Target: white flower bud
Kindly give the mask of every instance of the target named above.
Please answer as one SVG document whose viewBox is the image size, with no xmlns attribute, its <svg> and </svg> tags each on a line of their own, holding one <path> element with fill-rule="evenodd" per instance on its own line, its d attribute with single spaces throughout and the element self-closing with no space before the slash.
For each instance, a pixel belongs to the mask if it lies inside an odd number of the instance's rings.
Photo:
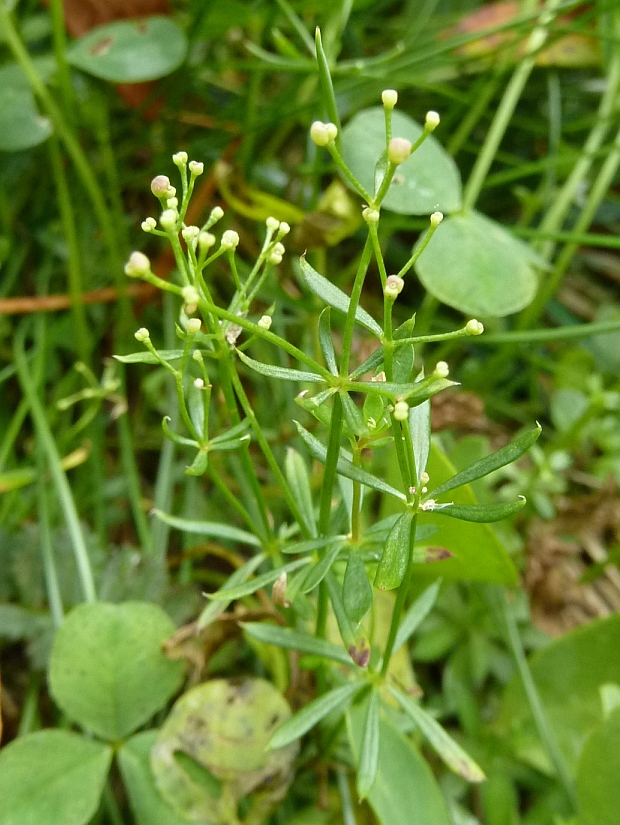
<svg viewBox="0 0 620 825">
<path fill-rule="evenodd" d="M 388 298 L 394 300 L 401 292 L 404 286 L 404 280 L 396 275 L 391 275 L 386 279 L 386 283 L 384 289 L 384 295 Z"/>
<path fill-rule="evenodd" d="M 148 233 L 155 229 L 157 224 L 155 219 L 151 217 L 148 217 L 142 222 L 141 227 L 143 231 Z"/>
<path fill-rule="evenodd" d="M 421 484 L 425 484 L 429 482 L 430 478 L 428 473 L 427 472 L 423 472 L 420 477 Z"/>
<path fill-rule="evenodd" d="M 338 130 L 336 125 L 330 122 L 325 125 L 329 141 L 330 142 L 335 141 L 338 135 Z"/>
<path fill-rule="evenodd" d="M 160 215 L 160 226 L 167 231 L 173 231 L 177 229 L 178 212 L 174 209 L 167 209 Z"/>
<path fill-rule="evenodd" d="M 170 181 L 168 177 L 164 175 L 157 175 L 151 182 L 151 190 L 154 195 L 159 198 L 166 197 L 170 188 Z"/>
<path fill-rule="evenodd" d="M 444 214 L 439 211 L 435 211 L 430 217 L 430 223 L 433 228 L 435 228 L 444 220 Z"/>
<path fill-rule="evenodd" d="M 236 249 L 239 243 L 239 236 L 237 232 L 233 230 L 227 230 L 223 233 L 221 241 L 221 245 L 224 249 L 229 250 Z"/>
<path fill-rule="evenodd" d="M 396 421 L 405 421 L 408 415 L 409 407 L 408 403 L 402 400 L 395 403 L 393 415 Z"/>
<path fill-rule="evenodd" d="M 182 229 L 181 234 L 185 241 L 189 243 L 198 237 L 200 233 L 200 229 L 196 226 L 191 225 Z"/>
<path fill-rule="evenodd" d="M 130 256 L 124 268 L 125 274 L 130 277 L 140 277 L 150 272 L 151 268 L 150 262 L 147 256 L 140 252 L 134 251 Z"/>
<path fill-rule="evenodd" d="M 412 146 L 411 142 L 403 138 L 393 138 L 389 143 L 387 152 L 388 160 L 393 164 L 398 165 L 406 161 L 411 156 Z"/>
<path fill-rule="evenodd" d="M 196 378 L 193 382 L 193 386 L 197 389 L 199 390 L 204 389 L 205 384 L 203 379 L 201 378 Z"/>
<path fill-rule="evenodd" d="M 193 285 L 188 285 L 182 288 L 181 292 L 183 299 L 186 304 L 198 304 L 200 297 L 198 291 Z"/>
<path fill-rule="evenodd" d="M 180 168 L 186 165 L 188 160 L 188 156 L 187 152 L 183 151 L 179 151 L 172 156 L 173 163 Z"/>
<path fill-rule="evenodd" d="M 137 341 L 141 342 L 145 342 L 150 339 L 150 335 L 149 330 L 143 327 L 137 330 L 134 335 Z"/>
<path fill-rule="evenodd" d="M 271 326 L 272 322 L 272 318 L 267 315 L 263 315 L 258 322 L 258 326 L 265 330 L 269 330 Z"/>
<path fill-rule="evenodd" d="M 481 335 L 484 331 L 484 327 L 482 323 L 475 319 L 470 319 L 472 320 L 468 321 L 465 328 L 468 335 L 476 336 Z"/>
<path fill-rule="evenodd" d="M 174 209 L 176 210 L 178 206 L 178 200 L 176 197 L 172 197 L 167 199 L 166 204 L 167 208 L 170 209 Z"/>
<path fill-rule="evenodd" d="M 438 361 L 435 367 L 434 375 L 439 378 L 447 378 L 449 374 L 449 368 L 448 364 L 444 361 Z"/>
<path fill-rule="evenodd" d="M 189 169 L 191 174 L 196 177 L 204 173 L 204 163 L 193 160 L 189 164 Z"/>
<path fill-rule="evenodd" d="M 201 329 L 201 320 L 198 318 L 190 318 L 187 323 L 187 332 L 192 335 L 197 334 Z"/>
<path fill-rule="evenodd" d="M 383 91 L 381 96 L 383 104 L 386 109 L 391 110 L 396 106 L 398 99 L 398 94 L 396 90 L 391 89 L 387 89 Z"/>
<path fill-rule="evenodd" d="M 377 210 L 369 207 L 365 207 L 362 212 L 362 216 L 365 221 L 369 224 L 374 223 L 378 223 L 380 216 L 380 212 Z"/>
<path fill-rule="evenodd" d="M 278 232 L 278 237 L 283 237 L 289 233 L 291 229 L 290 225 L 287 222 L 283 221 L 280 224 Z"/>
<path fill-rule="evenodd" d="M 425 120 L 425 127 L 426 131 L 431 132 L 436 129 L 440 122 L 440 115 L 435 111 L 431 110 L 427 112 Z"/>
<path fill-rule="evenodd" d="M 195 350 L 192 356 L 194 361 L 198 363 L 203 363 L 204 359 L 201 351 L 199 350 Z M 188 321 L 188 326 L 191 321 L 194 321 L 199 319 L 190 319 L 189 323 Z"/>
<path fill-rule="evenodd" d="M 266 219 L 266 224 L 267 228 L 273 232 L 278 230 L 280 226 L 280 222 L 274 217 L 271 216 Z"/>
<path fill-rule="evenodd" d="M 278 242 L 274 244 L 273 249 L 272 251 L 277 253 L 278 254 L 283 255 L 285 252 L 285 248 L 283 244 L 279 242 Z"/>
<path fill-rule="evenodd" d="M 267 261 L 273 265 L 277 265 L 281 263 L 283 259 L 283 255 L 273 250 L 268 257 Z"/>
<path fill-rule="evenodd" d="M 212 210 L 210 214 L 210 218 L 214 221 L 218 221 L 222 218 L 224 214 L 224 210 L 219 206 L 215 206 Z"/>
<path fill-rule="evenodd" d="M 316 121 L 312 123 L 310 130 L 310 137 L 315 144 L 322 147 L 326 146 L 336 138 L 338 133 L 337 127 L 331 123 L 326 124 L 319 121 Z"/>
<path fill-rule="evenodd" d="M 202 252 L 205 252 L 216 244 L 216 239 L 214 235 L 208 232 L 204 231 L 199 233 L 198 240 L 198 244 Z"/>
</svg>

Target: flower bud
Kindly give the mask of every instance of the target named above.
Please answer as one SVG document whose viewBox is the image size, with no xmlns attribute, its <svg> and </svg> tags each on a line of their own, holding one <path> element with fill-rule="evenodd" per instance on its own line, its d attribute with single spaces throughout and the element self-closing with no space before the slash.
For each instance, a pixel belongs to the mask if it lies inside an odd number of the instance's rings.
<svg viewBox="0 0 620 825">
<path fill-rule="evenodd" d="M 444 361 L 438 361 L 435 367 L 434 374 L 438 378 L 447 378 L 449 374 L 449 368 L 448 364 Z"/>
<path fill-rule="evenodd" d="M 406 161 L 411 156 L 412 146 L 411 142 L 403 138 L 393 138 L 389 143 L 387 153 L 388 159 L 393 165 L 398 165 Z"/>
<path fill-rule="evenodd" d="M 440 122 L 440 115 L 435 111 L 431 110 L 427 112 L 425 120 L 425 127 L 426 131 L 431 132 L 436 129 Z"/>
<path fill-rule="evenodd" d="M 400 294 L 404 286 L 404 280 L 396 275 L 391 275 L 386 279 L 386 283 L 384 289 L 384 294 L 386 298 L 393 300 Z"/>
<path fill-rule="evenodd" d="M 196 226 L 191 225 L 182 229 L 181 234 L 185 241 L 189 243 L 198 237 L 200 233 L 200 229 Z"/>
<path fill-rule="evenodd" d="M 470 319 L 472 320 L 468 321 L 465 328 L 468 335 L 476 336 L 481 335 L 484 331 L 484 327 L 482 323 L 475 319 Z"/>
<path fill-rule="evenodd" d="M 404 421 L 407 419 L 409 408 L 408 402 L 402 400 L 395 403 L 393 415 L 396 421 Z"/>
<path fill-rule="evenodd" d="M 137 330 L 134 335 L 137 341 L 142 342 L 142 343 L 150 340 L 150 335 L 149 330 L 143 327 Z"/>
<path fill-rule="evenodd" d="M 194 361 L 198 362 L 196 363 L 202 364 L 204 360 L 202 353 L 200 350 L 194 350 L 192 357 Z M 191 321 L 195 321 L 199 319 L 190 319 L 188 322 L 188 329 L 191 322 Z"/>
<path fill-rule="evenodd" d="M 199 233 L 198 240 L 198 244 L 200 248 L 201 252 L 205 252 L 216 244 L 216 239 L 214 235 L 208 232 L 204 231 Z"/>
<path fill-rule="evenodd" d="M 190 318 L 187 323 L 187 332 L 192 335 L 197 334 L 201 329 L 201 320 L 198 318 Z"/>
<path fill-rule="evenodd" d="M 187 152 L 183 151 L 179 151 L 172 156 L 173 163 L 180 168 L 186 165 L 188 160 L 188 156 Z"/>
<path fill-rule="evenodd" d="M 160 215 L 160 226 L 167 231 L 172 231 L 176 230 L 177 226 L 178 214 L 175 209 L 167 209 Z"/>
<path fill-rule="evenodd" d="M 380 213 L 377 209 L 373 209 L 369 207 L 365 207 L 362 212 L 362 216 L 365 221 L 369 224 L 378 222 L 380 218 Z"/>
<path fill-rule="evenodd" d="M 212 210 L 210 214 L 210 220 L 215 221 L 213 222 L 220 220 L 224 214 L 224 210 L 219 206 L 215 206 Z"/>
<path fill-rule="evenodd" d="M 197 389 L 199 390 L 204 389 L 205 384 L 203 379 L 201 378 L 196 378 L 193 382 L 193 386 Z"/>
<path fill-rule="evenodd" d="M 155 219 L 151 217 L 147 217 L 141 224 L 141 227 L 143 231 L 148 233 L 155 229 L 157 224 Z"/>
<path fill-rule="evenodd" d="M 176 197 L 172 197 L 167 199 L 166 204 L 167 208 L 170 209 L 174 209 L 176 210 L 178 206 L 178 200 Z"/>
<path fill-rule="evenodd" d="M 335 141 L 338 135 L 338 130 L 335 124 L 330 122 L 325 125 L 329 142 Z"/>
<path fill-rule="evenodd" d="M 239 236 L 237 232 L 233 230 L 226 230 L 222 236 L 221 243 L 221 247 L 227 250 L 231 250 L 236 249 L 239 243 Z"/>
<path fill-rule="evenodd" d="M 164 175 L 157 175 L 151 182 L 151 190 L 154 195 L 159 198 L 165 197 L 168 195 L 168 191 L 170 187 L 170 181 L 168 177 Z"/>
<path fill-rule="evenodd" d="M 258 322 L 258 326 L 265 330 L 269 330 L 271 326 L 272 322 L 272 318 L 267 315 L 263 315 Z"/>
<path fill-rule="evenodd" d="M 269 216 L 266 220 L 267 229 L 272 231 L 277 231 L 280 226 L 280 222 L 274 217 Z"/>
<path fill-rule="evenodd" d="M 285 252 L 285 248 L 283 244 L 279 242 L 276 242 L 273 247 L 273 251 L 277 253 L 278 254 L 283 255 Z"/>
<path fill-rule="evenodd" d="M 383 104 L 386 109 L 391 110 L 396 106 L 398 99 L 398 94 L 396 90 L 391 89 L 387 89 L 383 91 L 381 96 Z"/>
<path fill-rule="evenodd" d="M 196 288 L 192 285 L 188 285 L 182 288 L 181 292 L 183 299 L 186 304 L 198 304 L 200 297 L 198 292 Z"/>
<path fill-rule="evenodd" d="M 430 478 L 428 473 L 427 472 L 423 472 L 420 477 L 420 479 L 421 483 L 425 484 L 429 482 Z"/>
<path fill-rule="evenodd" d="M 329 142 L 329 135 L 325 124 L 319 121 L 312 122 L 310 129 L 310 135 L 311 139 L 316 145 L 321 147 L 326 146 Z"/>
<path fill-rule="evenodd" d="M 290 225 L 287 222 L 283 221 L 280 224 L 278 232 L 278 237 L 281 238 L 288 234 L 291 229 Z"/>
<path fill-rule="evenodd" d="M 199 176 L 199 175 L 203 174 L 204 170 L 204 163 L 193 160 L 189 164 L 189 169 L 191 174 L 195 177 Z"/>
<path fill-rule="evenodd" d="M 134 251 L 130 256 L 124 268 L 125 274 L 130 277 L 140 277 L 150 272 L 151 268 L 150 262 L 147 256 L 140 252 Z"/>
<path fill-rule="evenodd" d="M 444 215 L 439 211 L 435 211 L 430 217 L 430 221 L 431 227 L 436 228 L 443 221 Z"/>
<path fill-rule="evenodd" d="M 273 265 L 277 265 L 281 263 L 283 259 L 283 255 L 274 250 L 269 254 L 267 261 Z"/>
</svg>

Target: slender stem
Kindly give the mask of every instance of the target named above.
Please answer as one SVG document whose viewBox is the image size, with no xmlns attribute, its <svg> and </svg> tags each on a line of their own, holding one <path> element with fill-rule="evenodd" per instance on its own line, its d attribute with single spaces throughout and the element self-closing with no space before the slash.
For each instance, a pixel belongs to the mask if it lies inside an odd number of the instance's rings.
<svg viewBox="0 0 620 825">
<path fill-rule="evenodd" d="M 360 482 L 353 481 L 352 507 L 351 510 L 351 538 L 353 542 L 359 541 L 360 523 L 361 488 Z M 357 466 L 361 466 L 361 450 L 356 446 L 353 452 L 353 464 Z"/>
<path fill-rule="evenodd" d="M 340 146 L 341 134 L 342 128 L 328 62 L 325 52 L 323 48 L 320 29 L 317 26 L 315 34 L 315 51 L 321 90 L 323 98 L 323 103 L 328 114 L 330 121 L 335 124 L 338 130 L 338 134 L 336 138 L 336 146 Z"/>
<path fill-rule="evenodd" d="M 373 197 L 357 179 L 348 167 L 341 156 L 335 142 L 327 145 L 327 149 L 338 168 L 366 203 L 370 205 L 373 201 Z"/>
<path fill-rule="evenodd" d="M 54 557 L 54 553 L 49 521 L 49 511 L 47 499 L 46 480 L 46 468 L 42 446 L 39 443 L 37 451 L 37 508 L 42 559 L 49 608 L 53 623 L 56 628 L 60 627 L 64 618 L 61 593 Z"/>
<path fill-rule="evenodd" d="M 96 595 L 93 574 L 75 503 L 61 461 L 55 441 L 49 427 L 44 409 L 40 401 L 31 375 L 28 368 L 24 347 L 25 339 L 25 327 L 21 326 L 16 333 L 14 344 L 14 358 L 20 383 L 43 448 L 47 456 L 47 460 L 65 518 L 76 561 L 77 568 L 85 601 L 90 602 L 96 601 Z"/>
<path fill-rule="evenodd" d="M 40 727 L 39 712 L 38 704 L 42 678 L 42 674 L 37 670 L 30 670 L 27 688 L 17 733 L 18 737 L 24 736 Z"/>
<path fill-rule="evenodd" d="M 487 175 L 530 74 L 535 64 L 536 54 L 546 40 L 555 10 L 560 4 L 562 0 L 547 0 L 536 27 L 530 36 L 525 57 L 519 62 L 507 86 L 481 150 L 465 187 L 463 195 L 463 209 L 470 209 L 474 207 Z M 529 0 L 522 12 L 527 13 L 535 6 L 534 0 Z"/>
<path fill-rule="evenodd" d="M 347 771 L 339 767 L 336 772 L 338 786 L 341 802 L 343 825 L 357 825 L 354 808 L 351 797 Z"/>
<path fill-rule="evenodd" d="M 56 61 L 57 75 L 66 115 L 72 120 L 74 104 L 74 93 L 71 83 L 70 68 L 66 58 L 66 36 L 63 0 L 50 0 L 49 4 L 51 13 L 54 56 Z"/>
<path fill-rule="evenodd" d="M 499 333 L 481 336 L 476 343 L 493 345 L 500 344 L 546 342 L 586 338 L 596 335 L 616 332 L 620 330 L 620 319 L 588 323 L 549 329 L 528 330 Z"/>
<path fill-rule="evenodd" d="M 361 295 L 365 279 L 372 255 L 373 247 L 371 234 L 369 233 L 367 237 L 355 278 L 350 300 L 343 333 L 342 352 L 340 369 L 340 373 L 343 377 L 348 375 L 352 347 L 352 343 L 355 324 L 355 318 Z"/>
</svg>

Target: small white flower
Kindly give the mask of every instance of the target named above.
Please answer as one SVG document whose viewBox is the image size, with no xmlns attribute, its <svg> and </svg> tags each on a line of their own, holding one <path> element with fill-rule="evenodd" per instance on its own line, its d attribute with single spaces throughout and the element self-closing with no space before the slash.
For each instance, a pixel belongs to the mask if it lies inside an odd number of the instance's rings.
<svg viewBox="0 0 620 825">
<path fill-rule="evenodd" d="M 404 286 L 404 280 L 396 275 L 390 275 L 386 280 L 384 291 L 384 295 L 388 298 L 394 300 L 400 293 Z"/>
<path fill-rule="evenodd" d="M 204 389 L 205 385 L 204 380 L 201 378 L 197 378 L 193 381 L 193 385 L 196 389 L 200 390 Z"/>
</svg>

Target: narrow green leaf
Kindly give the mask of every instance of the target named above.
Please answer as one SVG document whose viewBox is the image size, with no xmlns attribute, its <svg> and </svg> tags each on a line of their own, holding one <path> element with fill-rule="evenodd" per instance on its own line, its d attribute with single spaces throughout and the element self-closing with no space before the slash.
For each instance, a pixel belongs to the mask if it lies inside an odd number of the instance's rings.
<svg viewBox="0 0 620 825">
<path fill-rule="evenodd" d="M 342 548 L 342 542 L 336 542 L 325 554 L 316 565 L 309 570 L 301 588 L 301 592 L 305 594 L 309 593 L 324 579 L 336 559 Z"/>
<path fill-rule="evenodd" d="M 286 368 L 262 363 L 251 358 L 237 348 L 236 352 L 240 359 L 248 366 L 256 372 L 264 376 L 281 380 L 300 382 L 325 383 L 325 378 L 315 373 L 293 369 Z"/>
<path fill-rule="evenodd" d="M 149 351 L 137 352 L 125 355 L 113 355 L 114 359 L 122 363 L 129 364 L 139 363 L 152 364 L 160 363 L 160 360 L 171 361 L 180 359 L 183 355 L 184 351 L 181 349 L 173 350 L 158 350 L 159 359 Z"/>
<path fill-rule="evenodd" d="M 351 551 L 349 557 L 344 577 L 342 595 L 344 608 L 350 620 L 357 626 L 368 612 L 372 605 L 373 595 L 372 588 L 368 580 L 364 565 L 361 560 L 358 552 Z"/>
<path fill-rule="evenodd" d="M 330 322 L 331 314 L 331 309 L 328 305 L 321 313 L 319 317 L 318 330 L 319 341 L 325 362 L 327 367 L 332 374 L 338 376 L 338 370 L 333 342 L 331 332 L 331 326 Z"/>
<path fill-rule="evenodd" d="M 368 427 L 360 410 L 351 398 L 348 393 L 344 392 L 340 394 L 343 407 L 343 413 L 346 425 L 349 429 L 357 438 L 370 436 L 370 432 Z"/>
<path fill-rule="evenodd" d="M 358 797 L 361 801 L 367 797 L 375 781 L 377 775 L 379 759 L 380 731 L 380 703 L 378 690 L 372 689 L 367 699 L 366 716 L 364 724 L 361 748 L 358 760 L 358 767 L 356 784 Z"/>
<path fill-rule="evenodd" d="M 287 554 L 302 554 L 329 547 L 334 543 L 342 542 L 348 537 L 345 535 L 338 535 L 336 536 L 322 536 L 317 538 L 304 541 L 296 542 L 290 545 L 281 548 L 282 553 Z"/>
<path fill-rule="evenodd" d="M 350 298 L 341 290 L 313 269 L 303 256 L 300 259 L 301 279 L 303 284 L 314 294 L 334 309 L 346 315 L 350 304 Z M 383 334 L 381 327 L 366 311 L 358 306 L 355 316 L 358 323 L 381 339 Z"/>
<path fill-rule="evenodd" d="M 283 747 L 298 739 L 312 728 L 333 711 L 345 712 L 348 701 L 364 686 L 364 682 L 352 682 L 335 689 L 312 701 L 302 710 L 277 728 L 269 743 L 269 749 L 275 749 Z"/>
<path fill-rule="evenodd" d="M 316 537 L 317 533 L 310 481 L 306 465 L 301 455 L 290 446 L 286 452 L 285 469 L 290 488 L 304 521 L 305 526 L 310 535 Z"/>
<path fill-rule="evenodd" d="M 230 589 L 245 582 L 264 561 L 267 555 L 263 553 L 259 553 L 231 574 L 224 584 L 224 588 Z M 206 627 L 225 611 L 231 601 L 219 601 L 217 602 L 210 602 L 202 611 L 197 621 L 197 627 L 199 630 Z"/>
<path fill-rule="evenodd" d="M 494 471 L 515 461 L 531 448 L 540 436 L 542 428 L 539 426 L 533 430 L 521 435 L 505 447 L 476 462 L 432 490 L 432 496 L 436 498 L 444 493 L 487 475 Z"/>
<path fill-rule="evenodd" d="M 225 539 L 257 547 L 261 546 L 260 540 L 252 534 L 226 524 L 214 522 L 191 520 L 173 516 L 165 513 L 157 509 L 154 509 L 150 512 L 157 518 L 172 527 L 180 530 L 184 532 L 202 535 L 215 538 Z"/>
<path fill-rule="evenodd" d="M 372 488 L 393 496 L 403 501 L 406 501 L 406 496 L 382 480 L 360 468 L 347 459 L 341 456 L 339 459 L 337 468 L 339 474 Z M 327 449 L 299 423 L 294 421 L 300 436 L 308 448 L 311 456 L 325 464 Z"/>
<path fill-rule="evenodd" d="M 355 648 L 356 640 L 355 629 L 345 611 L 342 599 L 342 590 L 340 584 L 331 571 L 326 574 L 325 580 L 328 590 L 329 596 L 342 640 L 346 647 L 351 653 L 351 648 Z"/>
<path fill-rule="evenodd" d="M 310 563 L 311 559 L 307 557 L 286 564 L 273 570 L 267 572 L 247 582 L 231 587 L 224 587 L 207 597 L 215 602 L 235 600 L 251 594 L 264 587 L 276 581 L 277 578 L 284 573 L 289 573 Z"/>
<path fill-rule="evenodd" d="M 418 382 L 398 384 L 394 382 L 376 381 L 363 381 L 347 382 L 344 388 L 350 391 L 365 392 L 383 396 L 392 400 L 401 399 L 407 400 L 410 405 L 421 403 L 443 390 L 458 384 L 448 379 L 431 376 Z"/>
<path fill-rule="evenodd" d="M 412 510 L 408 510 L 401 515 L 393 526 L 387 538 L 386 544 L 378 566 L 374 582 L 374 586 L 381 590 L 391 590 L 397 588 L 404 577 L 407 568 L 409 541 L 413 514 Z"/>
<path fill-rule="evenodd" d="M 418 484 L 421 485 L 420 479 L 426 468 L 430 449 L 431 427 L 431 413 L 430 400 L 409 409 L 408 424 L 413 444 L 414 458 Z"/>
<path fill-rule="evenodd" d="M 393 650 L 393 656 L 408 641 L 429 613 L 435 603 L 441 584 L 441 578 L 424 590 L 408 609 L 401 621 L 397 633 Z"/>
<path fill-rule="evenodd" d="M 203 476 L 207 470 L 208 464 L 208 453 L 200 449 L 196 454 L 191 465 L 184 470 L 185 474 L 192 476 Z"/>
<path fill-rule="evenodd" d="M 407 713 L 436 752 L 453 771 L 470 782 L 481 782 L 486 778 L 484 773 L 474 761 L 449 735 L 439 723 L 408 696 L 389 686 L 389 691 L 399 703 L 403 709 Z"/>
<path fill-rule="evenodd" d="M 349 375 L 350 380 L 355 381 L 365 374 L 374 371 L 383 363 L 384 357 L 384 347 L 381 346 L 376 350 L 359 366 Z"/>
<path fill-rule="evenodd" d="M 302 633 L 273 624 L 261 623 L 242 623 L 243 630 L 249 635 L 262 642 L 275 645 L 282 648 L 296 650 L 308 654 L 350 665 L 352 664 L 351 658 L 344 649 L 325 640 L 318 638 L 307 633 Z"/>
<path fill-rule="evenodd" d="M 209 439 L 209 447 L 212 448 L 213 446 L 225 441 L 233 440 L 243 435 L 251 426 L 250 422 L 247 418 L 218 436 Z"/>
<path fill-rule="evenodd" d="M 488 505 L 461 505 L 457 504 L 437 505 L 432 512 L 442 515 L 470 522 L 483 523 L 490 523 L 500 521 L 513 515 L 520 511 L 526 505 L 526 500 L 523 496 L 518 501 L 514 502 L 492 504 Z"/>
</svg>

